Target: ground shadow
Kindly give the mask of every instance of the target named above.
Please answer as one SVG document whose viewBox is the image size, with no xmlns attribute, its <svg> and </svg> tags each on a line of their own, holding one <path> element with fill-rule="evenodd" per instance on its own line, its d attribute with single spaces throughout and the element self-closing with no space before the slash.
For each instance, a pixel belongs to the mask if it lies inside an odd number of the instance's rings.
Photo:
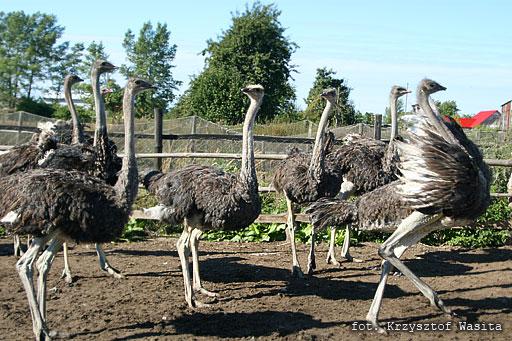
<svg viewBox="0 0 512 341">
<path fill-rule="evenodd" d="M 309 315 L 303 313 L 295 312 L 262 311 L 264 312 L 238 313 L 222 313 L 224 312 L 210 314 L 204 313 L 196 313 L 192 315 L 184 315 L 171 322 L 175 328 L 177 334 L 191 334 L 197 336 L 241 337 L 256 337 L 269 336 L 273 334 L 280 336 L 284 336 L 304 330 L 315 328 L 329 328 L 338 325 L 340 322 L 322 322 L 313 318 Z"/>
</svg>

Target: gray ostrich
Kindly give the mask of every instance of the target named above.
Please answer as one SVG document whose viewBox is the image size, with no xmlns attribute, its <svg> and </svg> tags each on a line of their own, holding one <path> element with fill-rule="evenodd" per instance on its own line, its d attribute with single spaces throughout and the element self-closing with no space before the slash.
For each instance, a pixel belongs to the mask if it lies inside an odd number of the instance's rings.
<svg viewBox="0 0 512 341">
<path fill-rule="evenodd" d="M 378 315 L 387 278 L 393 266 L 401 272 L 429 299 L 431 304 L 446 313 L 451 315 L 451 310 L 445 306 L 435 291 L 413 273 L 399 258 L 411 246 L 415 244 L 430 232 L 450 227 L 468 225 L 486 210 L 490 202 L 490 190 L 491 174 L 478 149 L 466 136 L 458 124 L 453 120 L 446 124 L 434 113 L 429 105 L 428 98 L 429 94 L 446 89 L 432 80 L 424 79 L 419 83 L 417 95 L 421 110 L 426 119 L 417 129 L 418 134 L 412 134 L 408 143 L 397 142 L 401 160 L 400 170 L 402 174 L 400 179 L 363 195 L 352 202 L 323 199 L 307 208 L 315 228 L 351 223 L 356 224 L 362 229 L 371 230 L 390 230 L 395 232 L 380 246 L 378 253 L 383 259 L 381 278 L 366 319 L 380 332 L 386 332 L 378 323 Z"/>
<path fill-rule="evenodd" d="M 398 134 L 397 100 L 402 96 L 411 92 L 403 87 L 395 85 L 391 89 L 389 98 L 390 102 L 391 128 L 390 142 L 386 145 L 384 142 L 359 136 L 353 136 L 343 145 L 327 156 L 328 162 L 334 163 L 340 170 L 343 176 L 343 180 L 339 197 L 345 200 L 352 195 L 359 195 L 373 190 L 397 179 L 397 154 L 395 141 L 402 139 Z M 326 262 L 339 266 L 340 265 L 335 256 L 335 246 L 336 228 L 331 228 L 331 235 L 329 249 L 327 256 Z M 348 260 L 361 261 L 353 258 L 349 253 L 350 239 L 350 227 L 346 225 L 344 241 L 342 249 L 342 256 Z M 310 255 L 310 263 L 314 264 L 314 254 Z"/>
<path fill-rule="evenodd" d="M 46 153 L 43 158 L 38 161 L 38 166 L 42 168 L 51 168 L 67 170 L 81 170 L 105 180 L 109 185 L 114 185 L 117 180 L 117 173 L 121 168 L 121 159 L 116 155 L 117 147 L 113 141 L 107 138 L 106 115 L 103 99 L 100 92 L 99 81 L 100 76 L 107 72 L 111 72 L 117 68 L 107 60 L 95 60 L 91 68 L 91 81 L 95 103 L 97 125 L 95 131 L 96 140 L 83 133 L 83 129 L 77 115 L 71 95 L 71 88 L 73 77 L 68 77 L 69 82 L 65 82 L 65 98 L 72 116 L 73 126 L 71 136 L 62 140 L 71 144 L 59 144 L 58 148 L 52 149 Z M 95 245 L 101 270 L 116 278 L 121 278 L 122 274 L 109 263 L 100 244 Z M 69 264 L 67 243 L 63 244 L 64 266 L 62 277 L 68 283 L 72 283 L 73 279 Z M 59 135 L 69 133 L 70 128 Z"/>
<path fill-rule="evenodd" d="M 241 169 L 238 175 L 225 172 L 219 169 L 206 166 L 191 165 L 181 169 L 164 174 L 157 171 L 152 171 L 143 176 L 143 183 L 146 189 L 157 197 L 160 205 L 146 210 L 146 213 L 168 223 L 175 224 L 183 223 L 184 229 L 176 244 L 181 263 L 185 290 L 185 299 L 190 307 L 200 306 L 204 304 L 196 300 L 195 291 L 210 296 L 218 296 L 202 287 L 199 270 L 198 253 L 199 239 L 204 230 L 233 230 L 245 228 L 249 225 L 259 216 L 261 209 L 255 166 L 253 140 L 253 125 L 264 95 L 264 88 L 260 85 L 249 85 L 241 90 L 250 98 L 250 105 L 247 111 L 243 127 L 242 154 Z M 192 284 L 189 268 L 189 257 L 192 253 L 193 273 Z"/>
<path fill-rule="evenodd" d="M 1 221 L 9 226 L 10 231 L 17 233 L 32 233 L 35 238 L 28 250 L 19 260 L 16 266 L 26 293 L 33 322 L 33 330 L 37 340 L 51 339 L 46 323 L 46 279 L 55 255 L 65 241 L 72 240 L 76 242 L 97 243 L 109 242 L 119 237 L 125 224 L 128 220 L 132 204 L 136 196 L 138 187 L 135 153 L 134 120 L 134 110 L 133 105 L 135 95 L 143 90 L 153 88 L 150 84 L 140 79 L 130 79 L 126 87 L 123 102 L 125 129 L 125 154 L 120 174 L 117 183 L 113 186 L 106 184 L 103 180 L 79 171 L 69 171 L 58 169 L 37 169 L 0 178 L 0 186 L 3 190 L 0 196 L 0 213 Z M 37 260 L 38 277 L 37 294 L 34 287 L 32 267 L 37 256 L 47 243 L 47 248 Z"/>
<path fill-rule="evenodd" d="M 292 251 L 292 276 L 299 277 L 304 277 L 297 257 L 294 233 L 295 229 L 295 216 L 293 204 L 299 204 L 310 203 L 323 197 L 332 197 L 339 193 L 342 178 L 338 168 L 331 162 L 326 162 L 326 146 L 330 144 L 325 142 L 326 137 L 325 130 L 328 124 L 329 116 L 336 100 L 336 89 L 326 89 L 320 96 L 326 100 L 326 105 L 321 116 L 317 131 L 312 154 L 308 154 L 297 152 L 292 153 L 276 167 L 273 181 L 273 185 L 277 192 L 283 192 L 287 203 L 288 213 L 287 227 Z M 314 249 L 314 241 L 310 247 Z M 308 268 L 313 269 L 314 265 Z"/>
<path fill-rule="evenodd" d="M 61 125 L 52 124 L 40 133 L 36 134 L 30 142 L 16 146 L 7 153 L 0 155 L 0 175 L 3 176 L 32 169 L 40 166 L 47 154 L 58 147 L 57 141 L 68 140 L 71 142 L 71 138 L 61 136 L 62 133 L 67 134 L 67 129 L 59 129 Z M 83 81 L 78 75 L 70 74 L 65 77 L 64 86 L 64 96 L 72 117 L 73 123 L 78 119 L 74 105 L 71 96 L 71 89 L 73 85 Z M 24 253 L 21 249 L 19 236 L 15 233 L 14 238 L 14 255 L 17 257 Z M 76 134 L 80 134 L 77 130 Z"/>
</svg>

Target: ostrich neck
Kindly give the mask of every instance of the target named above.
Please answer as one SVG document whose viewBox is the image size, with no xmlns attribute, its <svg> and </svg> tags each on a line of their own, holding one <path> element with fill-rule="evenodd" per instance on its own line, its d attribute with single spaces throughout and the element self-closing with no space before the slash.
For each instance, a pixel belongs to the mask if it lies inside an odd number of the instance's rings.
<svg viewBox="0 0 512 341">
<path fill-rule="evenodd" d="M 326 105 L 321 116 L 317 131 L 310 164 L 309 167 L 309 171 L 310 175 L 317 179 L 321 177 L 323 170 L 323 163 L 325 155 L 325 151 L 323 147 L 324 140 L 325 136 L 325 130 L 327 126 L 330 113 L 332 109 L 332 103 L 327 100 Z"/>
<path fill-rule="evenodd" d="M 240 176 L 241 180 L 248 185 L 257 187 L 257 181 L 254 157 L 254 148 L 253 127 L 256 115 L 261 103 L 261 100 L 257 101 L 251 98 L 251 103 L 247 112 L 246 115 L 243 127 L 242 146 L 242 156 Z"/>
<path fill-rule="evenodd" d="M 98 145 L 99 139 L 106 140 L 107 138 L 107 132 L 106 119 L 105 108 L 103 99 L 101 95 L 99 77 L 100 79 L 100 74 L 97 69 L 93 69 L 91 73 L 91 82 L 94 100 L 95 105 L 96 121 L 96 125 L 94 137 L 94 146 Z"/>
<path fill-rule="evenodd" d="M 72 99 L 71 88 L 72 84 L 66 80 L 64 88 L 64 95 L 66 103 L 71 114 L 72 122 L 72 144 L 83 143 L 84 139 L 83 128 L 80 123 L 73 100 Z"/>
<path fill-rule="evenodd" d="M 390 105 L 391 125 L 391 131 L 390 140 L 392 140 L 396 138 L 398 134 L 398 130 L 397 103 L 398 98 L 396 95 L 392 94 L 390 96 Z"/>
<path fill-rule="evenodd" d="M 453 144 L 460 145 L 457 139 L 453 135 L 450 131 L 448 127 L 443 123 L 441 118 L 433 112 L 428 100 L 428 96 L 423 90 L 419 89 L 417 97 L 418 103 L 432 125 L 436 128 L 437 132 L 449 142 Z"/>
<path fill-rule="evenodd" d="M 134 104 L 135 96 L 132 90 L 126 88 L 123 100 L 124 125 L 125 127 L 125 142 L 124 155 L 122 163 L 122 168 L 120 172 L 118 180 L 115 185 L 114 188 L 119 200 L 129 211 L 137 195 L 138 185 L 138 175 L 137 164 L 135 156 L 134 117 Z"/>
</svg>

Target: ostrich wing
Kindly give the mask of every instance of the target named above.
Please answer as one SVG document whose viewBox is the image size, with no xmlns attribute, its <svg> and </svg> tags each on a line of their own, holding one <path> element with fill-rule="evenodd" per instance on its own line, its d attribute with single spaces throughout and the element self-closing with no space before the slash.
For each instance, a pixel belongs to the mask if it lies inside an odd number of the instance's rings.
<svg viewBox="0 0 512 341">
<path fill-rule="evenodd" d="M 414 208 L 423 213 L 431 214 L 441 212 L 447 216 L 456 218 L 463 217 L 474 219 L 484 212 L 490 201 L 490 172 L 488 167 L 482 160 L 480 152 L 476 149 L 472 150 L 476 157 L 469 154 L 465 148 L 458 145 L 450 144 L 441 137 L 428 122 L 420 126 L 421 133 L 417 135 L 411 134 L 409 143 L 397 142 L 400 153 L 401 162 L 400 171 L 404 174 L 401 178 L 402 184 L 397 187 L 404 199 Z M 459 135 L 457 139 L 466 139 L 465 136 Z M 465 145 L 471 145 L 466 140 Z"/>
</svg>

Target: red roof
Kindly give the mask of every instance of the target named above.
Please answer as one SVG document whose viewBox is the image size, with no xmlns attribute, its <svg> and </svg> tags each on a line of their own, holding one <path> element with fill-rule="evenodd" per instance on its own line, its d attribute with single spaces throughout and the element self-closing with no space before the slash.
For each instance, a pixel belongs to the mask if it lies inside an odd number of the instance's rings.
<svg viewBox="0 0 512 341">
<path fill-rule="evenodd" d="M 487 111 L 482 111 L 475 115 L 475 116 L 468 118 L 459 118 L 459 124 L 460 124 L 462 128 L 473 128 L 481 124 L 492 116 L 497 112 L 499 111 L 495 110 L 489 110 Z"/>
</svg>

